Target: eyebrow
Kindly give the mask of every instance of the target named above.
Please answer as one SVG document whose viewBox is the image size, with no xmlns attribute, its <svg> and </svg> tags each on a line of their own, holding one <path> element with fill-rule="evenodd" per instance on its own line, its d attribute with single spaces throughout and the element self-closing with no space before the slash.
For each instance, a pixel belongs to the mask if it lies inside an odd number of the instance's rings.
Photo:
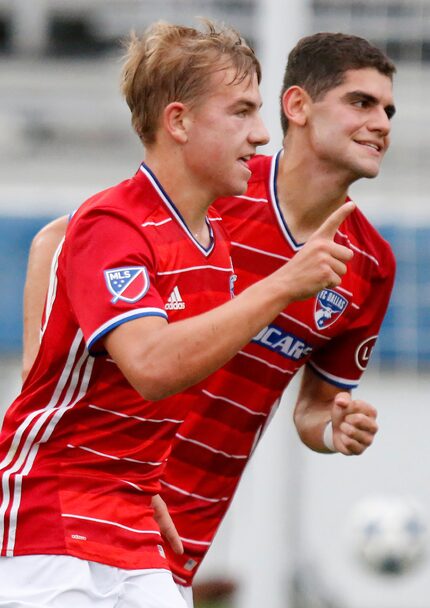
<svg viewBox="0 0 430 608">
<path fill-rule="evenodd" d="M 247 109 L 254 110 L 260 110 L 262 106 L 262 102 L 257 104 L 257 103 L 244 99 L 238 99 L 232 103 L 232 107 L 246 107 Z"/>
<path fill-rule="evenodd" d="M 352 91 L 345 94 L 345 100 L 350 102 L 360 100 L 366 101 L 372 105 L 376 105 L 379 103 L 377 98 L 372 95 L 360 90 L 355 90 L 357 91 Z M 396 111 L 394 104 L 389 104 L 384 107 L 384 109 L 387 115 L 390 119 L 395 115 Z"/>
</svg>

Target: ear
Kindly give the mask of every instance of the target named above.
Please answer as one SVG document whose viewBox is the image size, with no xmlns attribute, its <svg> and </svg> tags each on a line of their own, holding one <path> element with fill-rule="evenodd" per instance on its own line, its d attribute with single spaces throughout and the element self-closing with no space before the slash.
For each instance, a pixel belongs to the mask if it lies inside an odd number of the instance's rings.
<svg viewBox="0 0 430 608">
<path fill-rule="evenodd" d="M 282 100 L 282 109 L 290 124 L 295 124 L 302 127 L 306 125 L 311 100 L 307 92 L 302 87 L 296 86 L 291 86 L 283 93 Z"/>
<path fill-rule="evenodd" d="M 165 129 L 176 142 L 181 144 L 186 143 L 188 138 L 186 126 L 188 109 L 183 103 L 177 102 L 172 102 L 166 106 L 163 112 L 163 125 Z"/>
</svg>

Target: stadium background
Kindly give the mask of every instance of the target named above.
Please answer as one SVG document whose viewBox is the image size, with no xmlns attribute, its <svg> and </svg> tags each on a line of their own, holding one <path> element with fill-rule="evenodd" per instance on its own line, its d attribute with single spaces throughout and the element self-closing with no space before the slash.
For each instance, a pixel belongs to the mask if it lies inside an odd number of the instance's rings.
<svg viewBox="0 0 430 608">
<path fill-rule="evenodd" d="M 287 392 L 275 422 L 256 453 L 233 506 L 198 577 L 200 584 L 216 580 L 238 587 L 227 605 L 243 608 L 430 608 L 430 560 L 409 574 L 396 578 L 382 578 L 363 570 L 352 555 L 347 540 L 347 515 L 359 498 L 376 494 L 413 495 L 430 511 L 430 491 L 426 476 L 430 453 L 428 442 L 430 377 L 430 207 L 426 196 L 429 182 L 430 0 L 61 0 L 0 0 L 0 263 L 4 276 L 0 307 L 0 405 L 5 408 L 19 389 L 19 361 L 21 345 L 22 292 L 28 247 L 35 232 L 50 219 L 72 210 L 92 193 L 128 176 L 138 165 L 143 153 L 129 125 L 128 111 L 118 92 L 120 64 L 119 41 L 132 27 L 138 31 L 157 18 L 191 24 L 199 14 L 235 25 L 253 44 L 263 63 L 264 116 L 273 140 L 263 151 L 271 154 L 280 144 L 277 101 L 286 55 L 300 35 L 317 31 L 343 31 L 365 36 L 386 50 L 399 66 L 394 86 L 397 109 L 391 146 L 380 176 L 374 181 L 361 182 L 352 188 L 352 195 L 393 246 L 398 262 L 397 280 L 390 308 L 369 370 L 358 393 L 378 406 L 381 431 L 375 446 L 359 459 L 314 455 L 300 446 L 290 422 L 295 386 Z"/>
</svg>

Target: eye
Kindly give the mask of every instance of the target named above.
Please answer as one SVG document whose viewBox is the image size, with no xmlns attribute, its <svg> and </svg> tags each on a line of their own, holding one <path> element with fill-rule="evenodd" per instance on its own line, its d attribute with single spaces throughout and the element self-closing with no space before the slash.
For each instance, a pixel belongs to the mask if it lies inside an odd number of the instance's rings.
<svg viewBox="0 0 430 608">
<path fill-rule="evenodd" d="M 243 118 L 244 118 L 248 115 L 249 111 L 249 109 L 247 108 L 241 108 L 236 111 L 236 116 Z"/>
<path fill-rule="evenodd" d="M 364 99 L 360 99 L 353 102 L 353 105 L 359 108 L 364 109 L 370 106 L 369 101 Z"/>
</svg>

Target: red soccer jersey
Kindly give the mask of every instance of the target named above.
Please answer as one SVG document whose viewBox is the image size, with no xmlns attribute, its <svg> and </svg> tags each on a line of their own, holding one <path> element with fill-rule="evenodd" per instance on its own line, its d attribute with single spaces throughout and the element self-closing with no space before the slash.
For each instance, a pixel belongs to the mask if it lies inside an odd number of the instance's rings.
<svg viewBox="0 0 430 608">
<path fill-rule="evenodd" d="M 354 257 L 339 288 L 322 290 L 315 298 L 292 304 L 222 369 L 191 391 L 193 400 L 189 414 L 177 433 L 173 449 L 163 476 L 163 494 L 185 546 L 185 555 L 177 556 L 169 552 L 169 559 L 177 582 L 190 584 L 228 507 L 248 459 L 284 390 L 298 369 L 307 364 L 328 382 L 345 389 L 355 388 L 364 369 L 387 307 L 393 283 L 395 264 L 391 249 L 357 208 L 341 226 L 335 240 L 354 249 Z M 272 272 L 295 255 L 303 245 L 295 241 L 281 213 L 276 194 L 277 157 L 256 156 L 249 164 L 253 172 L 246 195 L 217 201 L 216 207 L 231 238 L 233 262 L 237 276 L 236 293 Z"/>
<path fill-rule="evenodd" d="M 175 396 L 158 402 L 146 402 L 130 385 L 104 350 L 102 336 L 120 324 L 145 315 L 157 315 L 173 321 L 201 313 L 230 299 L 233 274 L 229 243 L 226 239 L 217 214 L 211 209 L 206 217 L 212 239 L 208 248 L 202 247 L 189 231 L 181 216 L 149 169 L 143 165 L 134 177 L 93 197 L 82 206 L 71 220 L 59 258 L 55 278 L 51 283 L 46 310 L 46 323 L 39 354 L 20 395 L 6 413 L 0 441 L 0 468 L 2 476 L 1 530 L 1 555 L 48 554 L 67 554 L 124 568 L 167 567 L 158 527 L 152 517 L 151 496 L 159 491 L 159 481 L 174 435 L 186 412 L 186 401 Z"/>
</svg>

